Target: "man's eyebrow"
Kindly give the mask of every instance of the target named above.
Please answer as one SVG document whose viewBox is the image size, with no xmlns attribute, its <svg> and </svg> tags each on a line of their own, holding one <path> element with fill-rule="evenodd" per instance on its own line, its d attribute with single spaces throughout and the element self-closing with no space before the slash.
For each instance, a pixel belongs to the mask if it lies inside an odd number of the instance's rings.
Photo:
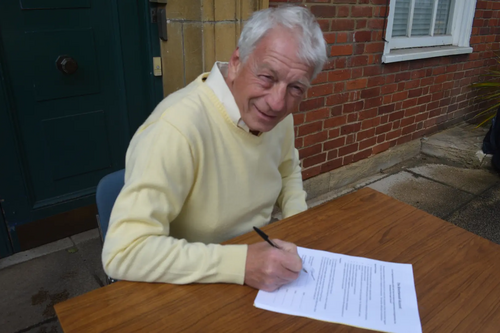
<svg viewBox="0 0 500 333">
<path fill-rule="evenodd" d="M 311 87 L 310 81 L 308 79 L 302 78 L 298 80 L 293 82 L 292 84 L 297 84 L 297 83 L 302 85 L 307 89 Z M 279 77 L 278 73 L 270 66 L 269 65 L 264 63 L 265 64 L 262 64 L 260 69 L 262 70 L 263 69 L 269 70 L 274 76 L 275 77 Z"/>
</svg>

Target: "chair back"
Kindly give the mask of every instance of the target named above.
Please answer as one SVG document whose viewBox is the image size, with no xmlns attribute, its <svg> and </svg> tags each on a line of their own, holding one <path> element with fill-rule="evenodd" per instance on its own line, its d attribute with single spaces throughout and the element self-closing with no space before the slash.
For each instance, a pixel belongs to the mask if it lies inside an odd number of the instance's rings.
<svg viewBox="0 0 500 333">
<path fill-rule="evenodd" d="M 98 213 L 97 219 L 102 242 L 104 242 L 105 237 L 108 229 L 111 212 L 117 197 L 119 194 L 124 184 L 124 179 L 125 169 L 121 169 L 103 177 L 98 184 L 96 191 L 96 201 Z"/>
</svg>

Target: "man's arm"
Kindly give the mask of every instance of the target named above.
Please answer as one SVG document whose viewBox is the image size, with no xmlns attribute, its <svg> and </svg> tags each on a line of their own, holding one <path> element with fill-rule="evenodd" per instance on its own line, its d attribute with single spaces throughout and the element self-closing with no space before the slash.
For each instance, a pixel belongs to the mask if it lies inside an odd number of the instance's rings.
<svg viewBox="0 0 500 333">
<path fill-rule="evenodd" d="M 195 161 L 186 138 L 171 125 L 162 119 L 145 129 L 132 142 L 127 155 L 126 183 L 114 206 L 108 231 L 103 249 L 102 258 L 105 272 L 115 279 L 152 282 L 165 282 L 181 284 L 196 282 L 223 282 L 243 284 L 247 251 L 247 245 L 226 245 L 192 243 L 169 236 L 170 224 L 179 213 L 194 181 L 195 173 Z"/>
<path fill-rule="evenodd" d="M 282 189 L 278 198 L 277 202 L 282 211 L 283 219 L 301 212 L 307 210 L 306 198 L 307 194 L 303 189 L 303 184 L 299 156 L 298 151 L 295 147 L 295 142 L 293 126 L 293 121 L 290 121 L 290 124 L 286 138 L 284 150 L 284 156 L 283 161 L 279 167 L 279 171 L 282 177 Z"/>
</svg>

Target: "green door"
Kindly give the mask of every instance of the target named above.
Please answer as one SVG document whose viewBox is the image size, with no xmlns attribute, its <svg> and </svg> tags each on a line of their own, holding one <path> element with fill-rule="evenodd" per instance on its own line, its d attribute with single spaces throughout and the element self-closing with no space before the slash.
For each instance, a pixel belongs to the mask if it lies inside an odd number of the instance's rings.
<svg viewBox="0 0 500 333">
<path fill-rule="evenodd" d="M 141 64 L 123 61 L 133 53 L 139 52 L 122 43 L 124 37 L 120 27 L 121 21 L 132 13 L 139 17 L 141 12 L 131 13 L 135 8 L 128 3 L 120 13 L 116 0 L 1 0 L 0 5 L 0 57 L 3 94 L 6 98 L 4 114 L 0 114 L 2 137 L 11 143 L 3 153 L 9 153 L 8 159 L 0 169 L 0 197 L 4 215 L 10 233 L 15 235 L 15 227 L 34 220 L 93 203 L 96 185 L 104 175 L 124 167 L 124 157 L 129 140 L 136 127 L 151 110 L 151 105 L 157 101 L 144 85 L 131 94 L 133 83 L 127 82 L 127 77 L 139 79 L 135 73 L 141 70 Z M 142 104 L 143 110 L 129 110 L 130 103 L 141 105 L 141 101 L 150 101 Z M 148 14 L 142 6 L 142 15 Z M 129 55 L 123 53 L 129 48 Z M 138 37 L 131 34 L 131 39 Z"/>
</svg>

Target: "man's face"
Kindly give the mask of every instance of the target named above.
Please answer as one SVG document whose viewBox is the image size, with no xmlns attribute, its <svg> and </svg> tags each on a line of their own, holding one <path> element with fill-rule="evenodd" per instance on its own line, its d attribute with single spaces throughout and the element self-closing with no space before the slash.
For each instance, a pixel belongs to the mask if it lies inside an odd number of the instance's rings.
<svg viewBox="0 0 500 333">
<path fill-rule="evenodd" d="M 253 131 L 266 132 L 271 130 L 290 113 L 296 110 L 308 87 L 315 67 L 306 64 L 297 57 L 298 44 L 292 32 L 281 28 L 276 28 L 269 32 L 257 45 L 244 64 L 240 61 L 238 49 L 234 52 L 229 63 L 229 68 L 226 82 L 234 97 L 242 118 L 246 125 Z"/>
</svg>

